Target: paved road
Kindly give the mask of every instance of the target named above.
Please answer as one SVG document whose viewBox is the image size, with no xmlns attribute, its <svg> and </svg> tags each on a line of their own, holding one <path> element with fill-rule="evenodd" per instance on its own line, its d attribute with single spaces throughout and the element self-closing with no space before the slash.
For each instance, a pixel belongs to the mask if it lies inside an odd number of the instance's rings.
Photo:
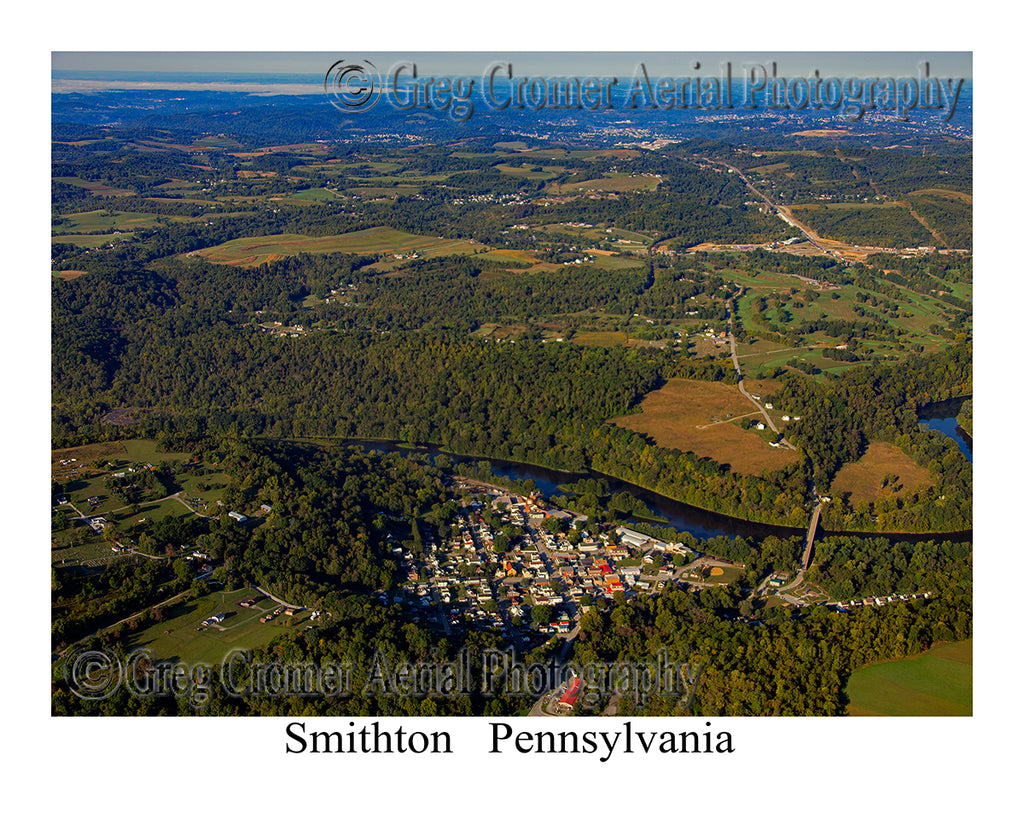
<svg viewBox="0 0 1024 819">
<path fill-rule="evenodd" d="M 819 522 L 822 508 L 822 502 L 818 500 L 813 510 L 806 538 L 805 547 L 801 563 L 801 567 L 793 581 L 785 586 L 778 588 L 777 593 L 781 594 L 799 587 L 803 582 L 805 572 L 809 569 L 813 550 L 813 545 L 817 527 Z"/>
<path fill-rule="evenodd" d="M 438 591 L 436 586 L 431 585 L 431 591 L 434 602 L 438 609 L 438 615 L 444 629 L 446 636 L 452 636 L 449 620 L 449 616 Z"/>
<path fill-rule="evenodd" d="M 739 169 L 724 162 L 718 162 L 738 175 L 749 189 L 779 215 L 786 223 L 799 230 L 809 243 L 826 255 L 835 256 L 835 252 L 826 249 L 820 243 L 820 238 L 808 228 L 794 218 L 789 208 L 775 203 L 765 194 L 755 187 Z"/>
</svg>

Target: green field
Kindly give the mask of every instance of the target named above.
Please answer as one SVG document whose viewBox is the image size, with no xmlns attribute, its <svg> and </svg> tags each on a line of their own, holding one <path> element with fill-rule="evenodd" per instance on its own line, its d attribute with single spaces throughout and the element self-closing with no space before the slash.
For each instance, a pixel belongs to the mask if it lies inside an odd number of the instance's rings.
<svg viewBox="0 0 1024 819">
<path fill-rule="evenodd" d="M 380 253 L 418 253 L 422 256 L 429 257 L 474 253 L 488 250 L 487 246 L 471 241 L 422 236 L 384 227 L 377 227 L 350 233 L 321 237 L 308 237 L 296 234 L 283 234 L 242 238 L 200 251 L 200 255 L 212 262 L 243 266 L 261 264 L 301 253 L 331 253 L 338 252 L 363 254 Z"/>
<path fill-rule="evenodd" d="M 140 463 L 152 463 L 157 464 L 161 461 L 178 461 L 192 457 L 188 454 L 183 452 L 169 452 L 159 451 L 157 441 L 150 439 L 133 439 L 121 441 L 125 453 L 125 457 L 129 462 Z"/>
<path fill-rule="evenodd" d="M 848 714 L 863 716 L 922 716 L 971 715 L 973 711 L 973 640 L 942 645 L 923 654 L 902 660 L 864 667 L 854 672 L 847 683 L 846 692 L 849 698 Z"/>
<path fill-rule="evenodd" d="M 84 189 L 97 196 L 130 196 L 135 194 L 135 191 L 131 190 L 112 187 L 101 182 L 81 179 L 77 177 L 53 177 L 54 181 L 60 182 Z"/>
<path fill-rule="evenodd" d="M 52 244 L 70 244 L 86 248 L 93 249 L 133 239 L 134 233 L 119 233 L 115 234 L 80 235 L 76 234 L 62 234 L 52 236 L 51 240 Z"/>
<path fill-rule="evenodd" d="M 767 330 L 756 318 L 752 302 L 764 296 L 770 303 L 762 316 L 784 334 L 804 323 L 827 319 L 858 323 L 879 321 L 906 331 L 899 341 L 905 345 L 922 344 L 927 352 L 939 348 L 944 342 L 934 331 L 934 326 L 945 328 L 949 323 L 946 314 L 956 310 L 932 296 L 897 287 L 887 293 L 865 286 L 845 286 L 838 290 L 820 291 L 813 288 L 812 298 L 807 297 L 808 286 L 795 277 L 747 270 L 729 269 L 722 276 L 746 287 L 745 293 L 738 301 L 739 318 L 745 329 L 756 338 Z M 821 350 L 784 353 L 744 359 L 744 366 L 752 372 L 768 372 L 794 356 L 807 359 L 822 370 L 841 372 L 852 364 L 822 357 Z M 880 339 L 869 339 L 863 345 L 862 354 L 872 347 L 878 352 L 901 356 L 894 345 Z M 804 337 L 808 345 L 834 346 L 839 340 L 819 331 Z M 955 288 L 957 297 L 971 299 L 971 289 L 968 284 Z M 770 305 L 775 296 L 781 296 L 785 302 L 781 309 Z M 739 350 L 741 357 L 754 350 L 741 343 Z M 866 294 L 868 301 L 857 298 L 859 293 Z"/>
<path fill-rule="evenodd" d="M 601 178 L 579 182 L 553 183 L 549 184 L 549 192 L 556 194 L 570 194 L 588 191 L 621 192 L 641 189 L 651 191 L 657 189 L 661 181 L 659 177 L 642 175 L 619 173 L 610 173 Z"/>
<path fill-rule="evenodd" d="M 153 214 L 110 210 L 96 210 L 66 215 L 53 219 L 53 234 L 75 234 L 117 231 L 127 231 L 154 227 L 161 221 L 187 221 L 187 217 L 161 217 Z"/>
<path fill-rule="evenodd" d="M 512 166 L 504 164 L 493 166 L 502 173 L 512 176 L 525 178 L 531 180 L 546 180 L 554 178 L 564 168 L 553 166 L 538 166 L 527 165 L 520 167 Z"/>
<path fill-rule="evenodd" d="M 325 188 L 312 188 L 299 191 L 287 197 L 287 201 L 293 201 L 306 203 L 311 202 L 320 202 L 333 201 L 338 198 L 336 194 L 330 190 Z"/>
<path fill-rule="evenodd" d="M 309 612 L 303 611 L 292 617 L 279 616 L 269 623 L 260 623 L 258 618 L 280 607 L 272 600 L 265 598 L 249 609 L 238 607 L 237 602 L 257 594 L 248 588 L 230 592 L 213 592 L 196 600 L 175 604 L 164 616 L 163 620 L 132 636 L 129 644 L 132 649 L 148 649 L 157 660 L 176 660 L 188 663 L 220 664 L 232 649 L 249 649 L 268 644 L 276 636 L 295 633 L 309 624 Z M 203 620 L 218 612 L 226 612 L 229 616 L 221 625 L 207 627 L 200 626 Z"/>
</svg>

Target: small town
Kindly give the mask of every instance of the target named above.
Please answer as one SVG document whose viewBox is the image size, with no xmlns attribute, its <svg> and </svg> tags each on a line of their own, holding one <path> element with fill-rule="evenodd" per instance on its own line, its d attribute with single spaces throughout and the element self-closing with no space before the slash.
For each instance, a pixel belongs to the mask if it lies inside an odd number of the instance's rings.
<svg viewBox="0 0 1024 819">
<path fill-rule="evenodd" d="M 425 537 L 422 560 L 406 548 L 395 546 L 392 553 L 400 560 L 404 579 L 393 599 L 412 610 L 412 620 L 442 628 L 447 635 L 471 629 L 496 628 L 519 650 L 529 650 L 554 635 L 576 636 L 580 617 L 599 600 L 660 592 L 670 583 L 695 588 L 730 582 L 743 567 L 728 560 L 700 554 L 678 543 L 664 542 L 620 525 L 592 535 L 587 516 L 552 507 L 539 494 L 519 495 L 501 488 L 459 478 L 455 485 L 465 496 L 458 523 L 458 535 L 447 538 Z"/>
</svg>

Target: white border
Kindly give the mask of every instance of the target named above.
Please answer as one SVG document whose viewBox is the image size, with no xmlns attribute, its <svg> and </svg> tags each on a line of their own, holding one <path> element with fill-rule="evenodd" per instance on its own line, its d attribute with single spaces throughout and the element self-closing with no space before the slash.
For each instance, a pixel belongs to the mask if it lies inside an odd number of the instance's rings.
<svg viewBox="0 0 1024 819">
<path fill-rule="evenodd" d="M 813 44 L 837 50 L 974 50 L 976 162 L 976 379 L 976 565 L 975 715 L 972 719 L 711 719 L 715 727 L 729 725 L 739 750 L 730 757 L 635 758 L 602 764 L 592 759 L 493 756 L 480 752 L 407 764 L 396 758 L 284 756 L 284 720 L 56 720 L 49 717 L 49 694 L 38 670 L 49 638 L 43 561 L 16 559 L 7 587 L 31 579 L 9 602 L 12 662 L 6 663 L 4 701 L 13 716 L 5 741 L 18 758 L 11 773 L 12 805 L 22 797 L 88 816 L 265 808 L 265 813 L 372 810 L 378 815 L 522 815 L 531 813 L 696 810 L 776 816 L 803 813 L 949 815 L 970 810 L 1009 792 L 1012 727 L 1003 715 L 1017 711 L 1010 689 L 1015 644 L 1010 638 L 1015 571 L 1009 562 L 1020 537 L 1008 527 L 1018 485 L 1005 463 L 1015 464 L 1020 447 L 994 443 L 996 385 L 1015 383 L 1014 333 L 1019 292 L 1012 242 L 1021 231 L 999 207 L 1015 158 L 1017 133 L 1005 121 L 1016 91 L 1009 61 L 1019 47 L 1007 38 L 1013 26 L 955 10 L 866 2 L 832 9 L 824 4 L 711 4 L 711 8 L 631 6 L 560 8 L 533 0 L 511 4 L 292 7 L 201 3 L 192 1 L 152 7 L 109 3 L 59 4 L 32 11 L 29 42 L 4 56 L 11 99 L 3 129 L 13 176 L 3 203 L 19 249 L 7 271 L 8 313 L 14 313 L 13 380 L 30 398 L 9 397 L 8 430 L 17 429 L 5 484 L 15 515 L 40 520 L 47 482 L 42 442 L 48 439 L 48 274 L 48 192 L 49 53 L 64 50 L 402 50 L 580 50 L 691 51 L 802 50 Z M 487 748 L 486 720 L 430 721 L 451 731 L 465 747 Z M 6 544 L 10 552 L 34 554 L 41 547 L 38 529 L 28 525 Z M 1002 429 L 1014 433 L 1019 416 L 1001 402 Z M 28 666 L 26 681 L 11 671 Z M 20 41 L 25 25 L 11 27 Z"/>
</svg>

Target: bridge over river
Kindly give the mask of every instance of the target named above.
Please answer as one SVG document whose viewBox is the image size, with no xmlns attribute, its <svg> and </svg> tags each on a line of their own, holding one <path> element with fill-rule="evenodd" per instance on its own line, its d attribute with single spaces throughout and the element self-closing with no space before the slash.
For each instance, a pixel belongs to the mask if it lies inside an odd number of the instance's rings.
<svg viewBox="0 0 1024 819">
<path fill-rule="evenodd" d="M 813 545 L 820 519 L 822 507 L 822 502 L 818 498 L 812 513 L 806 537 L 805 546 L 801 562 L 801 567 L 793 581 L 777 590 L 779 594 L 796 588 L 802 584 L 804 575 L 810 566 L 813 553 Z M 758 589 L 758 592 L 764 587 L 763 583 Z"/>
</svg>

